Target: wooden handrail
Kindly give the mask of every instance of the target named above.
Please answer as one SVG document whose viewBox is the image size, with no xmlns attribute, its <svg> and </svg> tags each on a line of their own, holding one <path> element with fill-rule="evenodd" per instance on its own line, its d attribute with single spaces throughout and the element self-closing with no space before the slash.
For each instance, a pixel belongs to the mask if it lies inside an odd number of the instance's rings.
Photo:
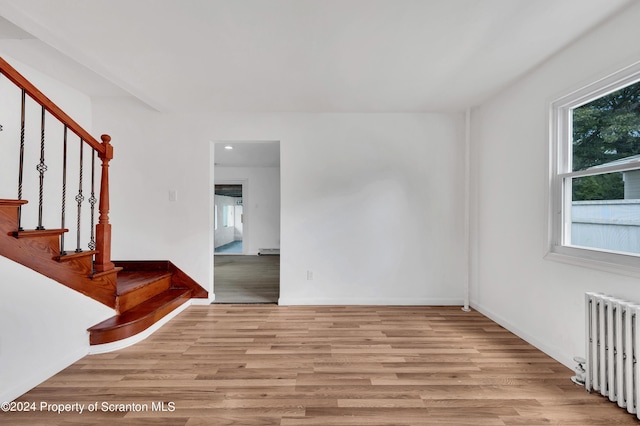
<svg viewBox="0 0 640 426">
<path fill-rule="evenodd" d="M 24 90 L 32 99 L 42 106 L 52 115 L 69 128 L 72 131 L 93 148 L 101 155 L 105 154 L 106 147 L 98 141 L 76 122 L 72 119 L 53 102 L 47 97 L 6 61 L 0 57 L 0 72 L 6 76 L 11 81 L 20 88 Z"/>
</svg>

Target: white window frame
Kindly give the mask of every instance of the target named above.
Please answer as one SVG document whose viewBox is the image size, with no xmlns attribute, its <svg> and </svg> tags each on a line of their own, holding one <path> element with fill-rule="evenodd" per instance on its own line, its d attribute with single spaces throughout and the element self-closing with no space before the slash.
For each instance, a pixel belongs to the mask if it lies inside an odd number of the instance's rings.
<svg viewBox="0 0 640 426">
<path fill-rule="evenodd" d="M 621 70 L 550 102 L 549 115 L 550 130 L 549 135 L 549 186 L 548 251 L 545 258 L 591 268 L 640 277 L 640 255 L 567 245 L 566 241 L 570 241 L 570 220 L 569 216 L 571 205 L 571 178 L 594 175 L 594 170 L 572 172 L 571 146 L 572 142 L 572 110 L 617 90 L 640 81 L 640 61 Z M 636 162 L 599 168 L 597 174 L 601 174 L 640 169 L 640 160 Z"/>
</svg>

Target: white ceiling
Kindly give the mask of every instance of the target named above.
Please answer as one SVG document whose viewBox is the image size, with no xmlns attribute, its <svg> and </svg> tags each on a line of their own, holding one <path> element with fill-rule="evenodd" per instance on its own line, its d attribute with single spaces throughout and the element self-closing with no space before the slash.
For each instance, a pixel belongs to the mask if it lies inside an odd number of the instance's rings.
<svg viewBox="0 0 640 426">
<path fill-rule="evenodd" d="M 205 110 L 231 112 L 418 112 L 462 110 L 481 102 L 635 0 L 89 0 L 0 0 L 0 14 L 19 28 L 0 22 L 0 51 L 32 66 L 46 69 L 65 82 L 95 96 L 132 95 L 160 111 Z"/>
<path fill-rule="evenodd" d="M 215 142 L 214 151 L 214 156 L 215 166 L 220 167 L 280 167 L 280 155 L 279 142 L 275 141 L 263 141 L 259 142 L 251 141 L 236 141 L 222 142 Z M 229 150 L 224 147 L 230 146 L 234 149 Z"/>
</svg>

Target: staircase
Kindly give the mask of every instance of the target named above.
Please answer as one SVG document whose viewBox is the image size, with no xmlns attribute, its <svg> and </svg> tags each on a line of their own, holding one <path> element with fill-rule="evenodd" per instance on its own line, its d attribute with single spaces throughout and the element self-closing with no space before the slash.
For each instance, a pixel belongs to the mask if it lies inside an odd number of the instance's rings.
<svg viewBox="0 0 640 426">
<path fill-rule="evenodd" d="M 131 337 L 147 329 L 177 308 L 193 298 L 207 298 L 208 294 L 202 287 L 169 261 L 112 261 L 111 256 L 111 226 L 109 222 L 109 192 L 108 167 L 113 154 L 109 136 L 102 135 L 102 144 L 91 136 L 0 57 L 0 73 L 14 83 L 22 93 L 22 121 L 21 126 L 19 182 L 17 199 L 0 199 L 0 255 L 26 266 L 113 309 L 116 315 L 88 329 L 91 346 L 115 342 Z M 91 238 L 87 249 L 78 246 L 74 251 L 66 252 L 64 238 L 69 231 L 65 226 L 67 175 L 67 129 L 80 137 L 80 145 L 91 149 L 91 197 L 88 201 L 91 205 Z M 23 153 L 25 149 L 25 112 L 26 94 L 42 108 L 41 138 L 40 151 L 39 175 L 38 226 L 31 230 L 23 230 L 22 225 L 22 210 L 28 207 L 28 201 L 22 198 L 23 184 Z M 52 117 L 64 126 L 64 176 L 61 183 L 62 201 L 61 227 L 57 229 L 46 229 L 42 224 L 50 219 L 43 218 L 43 187 L 44 173 L 47 169 L 44 156 L 45 136 L 45 118 Z M 82 192 L 83 184 L 83 150 L 80 149 L 79 193 L 76 197 L 78 215 L 76 235 L 79 243 L 81 232 L 80 228 L 81 208 L 85 198 Z M 96 155 L 102 161 L 98 199 L 94 195 L 94 178 L 97 174 L 94 165 Z M 99 222 L 94 224 L 94 206 L 99 200 Z"/>
<path fill-rule="evenodd" d="M 96 273 L 92 268 L 92 260 L 95 250 L 61 255 L 59 239 L 67 230 L 63 229 L 18 231 L 18 209 L 27 203 L 26 201 L 0 199 L 0 255 L 24 265 L 116 310 L 116 315 L 94 326 L 89 329 L 90 345 L 96 345 L 115 342 L 135 335 L 147 329 L 172 311 L 193 298 L 207 298 L 208 294 L 205 290 L 169 261 L 114 261 L 115 268 L 106 272 Z"/>
</svg>

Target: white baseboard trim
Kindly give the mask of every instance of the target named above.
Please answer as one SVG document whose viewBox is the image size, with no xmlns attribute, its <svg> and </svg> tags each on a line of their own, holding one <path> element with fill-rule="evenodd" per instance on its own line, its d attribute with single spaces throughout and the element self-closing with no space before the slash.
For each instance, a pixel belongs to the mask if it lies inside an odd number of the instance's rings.
<svg viewBox="0 0 640 426">
<path fill-rule="evenodd" d="M 423 299 L 415 298 L 382 299 L 376 298 L 359 298 L 355 299 L 337 298 L 317 299 L 295 298 L 279 297 L 278 305 L 287 306 L 304 305 L 302 306 L 319 305 L 374 305 L 378 306 L 382 305 L 397 306 L 463 306 L 463 299 L 449 299 L 427 298 Z"/>
<path fill-rule="evenodd" d="M 2 384 L 8 387 L 0 392 L 0 402 L 8 402 L 13 401 L 58 373 L 87 355 L 87 348 L 82 348 L 62 358 L 54 359 L 50 359 L 51 364 L 38 364 L 44 368 L 40 369 L 36 369 L 29 367 L 29 374 L 17 384 Z"/>
<path fill-rule="evenodd" d="M 106 353 L 125 348 L 142 341 L 159 329 L 180 313 L 193 304 L 192 298 L 184 303 L 150 327 L 134 336 L 115 342 L 98 345 L 91 345 L 89 348 L 89 355 Z"/>
<path fill-rule="evenodd" d="M 192 299 L 192 305 L 208 305 L 212 304 L 215 300 L 215 295 L 211 294 L 209 298 L 204 298 Z"/>
<path fill-rule="evenodd" d="M 488 309 L 474 302 L 470 302 L 471 307 L 490 319 L 537 348 L 549 356 L 572 370 L 576 365 L 571 356 L 567 356 L 559 351 L 558 349 L 548 346 L 531 335 L 516 327 L 504 318 Z"/>
</svg>

